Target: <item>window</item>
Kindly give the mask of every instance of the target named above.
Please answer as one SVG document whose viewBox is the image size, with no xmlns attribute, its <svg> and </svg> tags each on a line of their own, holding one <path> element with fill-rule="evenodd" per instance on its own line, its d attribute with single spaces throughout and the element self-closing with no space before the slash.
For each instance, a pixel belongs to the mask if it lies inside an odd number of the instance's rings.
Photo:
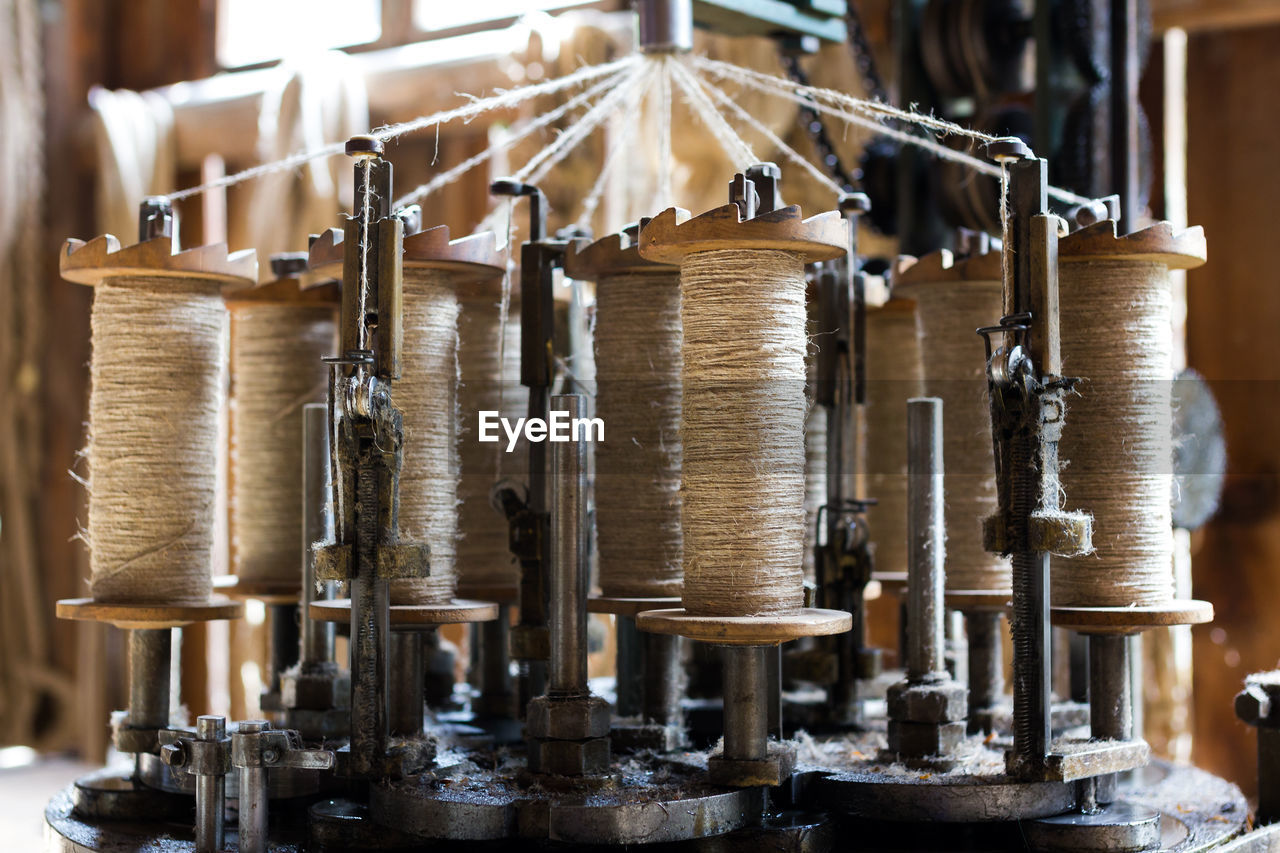
<svg viewBox="0 0 1280 853">
<path fill-rule="evenodd" d="M 235 68 L 278 60 L 299 52 L 358 46 L 378 41 L 382 35 L 381 0 L 225 0 L 218 0 L 216 31 L 218 63 L 225 68 Z"/>
<path fill-rule="evenodd" d="M 415 0 L 413 16 L 415 26 L 425 32 L 434 32 L 473 26 L 491 22 L 504 21 L 537 11 L 554 11 L 584 5 L 594 0 L 489 0 L 476 4 L 444 2 L 440 0 Z"/>
</svg>

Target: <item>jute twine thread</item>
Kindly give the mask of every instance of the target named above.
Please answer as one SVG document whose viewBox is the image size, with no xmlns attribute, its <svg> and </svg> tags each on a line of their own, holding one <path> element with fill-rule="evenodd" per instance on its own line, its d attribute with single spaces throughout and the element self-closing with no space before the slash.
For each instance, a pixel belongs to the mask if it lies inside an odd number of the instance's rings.
<svg viewBox="0 0 1280 853">
<path fill-rule="evenodd" d="M 224 336 L 226 316 L 216 281 L 141 276 L 111 279 L 96 286 L 91 323 L 93 348 L 87 457 L 89 462 L 87 539 L 90 547 L 90 593 L 96 601 L 111 603 L 201 604 L 210 600 L 217 449 L 217 423 L 225 354 Z"/>
<path fill-rule="evenodd" d="M 815 555 L 814 551 L 817 538 L 816 524 L 819 508 L 826 504 L 828 495 L 827 472 L 827 408 L 816 403 L 811 392 L 816 387 L 819 351 L 828 341 L 816 336 L 818 325 L 818 302 L 811 299 L 807 305 L 807 333 L 809 337 L 806 359 L 807 386 L 809 390 L 807 415 L 805 425 L 805 534 L 802 570 L 807 581 L 816 583 Z"/>
<path fill-rule="evenodd" d="M 897 298 L 881 306 L 869 308 L 867 314 L 865 433 L 867 469 L 867 495 L 878 502 L 867 511 L 868 524 L 875 547 L 875 566 L 878 572 L 907 572 L 907 496 L 906 405 L 908 399 L 922 395 L 922 371 L 914 303 Z"/>
<path fill-rule="evenodd" d="M 974 331 L 1002 315 L 1002 286 L 999 280 L 969 281 L 926 282 L 912 287 L 909 296 L 917 302 L 917 323 L 926 395 L 943 398 L 945 478 L 944 482 L 947 537 L 946 589 L 958 591 L 1005 591 L 1011 589 L 1011 570 L 1008 560 L 983 548 L 982 521 L 997 508 L 988 393 L 982 343 Z"/>
<path fill-rule="evenodd" d="M 597 284 L 597 308 L 595 329 L 596 413 L 607 425 L 606 441 L 596 445 L 597 486 L 595 490 L 599 560 L 599 586 L 606 597 L 679 597 L 682 582 L 681 485 L 681 327 L 679 273 L 672 270 L 602 276 Z"/>
<path fill-rule="evenodd" d="M 336 352 L 335 312 L 330 307 L 247 303 L 231 307 L 231 498 L 229 502 L 234 573 L 242 579 L 263 582 L 301 584 L 298 548 L 302 533 L 302 406 L 326 400 L 327 367 L 321 359 Z"/>
<path fill-rule="evenodd" d="M 519 403 L 518 386 L 519 318 L 503 332 L 501 281 L 465 286 L 459 291 L 458 340 L 459 385 L 458 390 L 459 428 L 458 539 L 455 551 L 459 583 L 482 585 L 515 585 L 519 572 L 508 547 L 508 521 L 490 505 L 490 491 L 500 478 L 505 458 L 506 436 L 496 443 L 478 442 L 479 411 L 499 411 L 510 417 L 512 405 Z M 509 363 L 515 355 L 514 371 Z"/>
<path fill-rule="evenodd" d="M 804 460 L 806 317 L 803 261 L 798 254 L 780 250 L 708 250 L 690 255 L 682 262 L 681 303 L 683 333 L 682 404 L 682 523 L 684 534 L 684 605 L 689 614 L 704 616 L 787 615 L 803 606 Z"/>
<path fill-rule="evenodd" d="M 1172 443 L 1172 294 L 1168 269 L 1163 263 L 1132 258 L 1061 263 L 1060 315 L 1064 374 L 1082 378 L 1068 402 L 1067 419 L 1059 449 L 1064 463 L 1061 476 L 1068 503 L 1094 513 L 1093 555 L 1055 559 L 1052 575 L 1052 603 L 1063 606 L 1123 606 L 1161 603 L 1173 599 L 1171 511 Z"/>
<path fill-rule="evenodd" d="M 429 545 L 430 576 L 424 578 L 391 582 L 392 604 L 440 604 L 453 600 L 457 581 L 455 559 L 458 530 L 458 453 L 456 443 L 458 362 L 457 357 L 458 297 L 450 274 L 427 268 L 404 268 L 404 340 L 401 380 L 395 385 L 394 400 L 403 412 L 404 446 L 400 485 L 399 530 L 405 539 Z"/>
</svg>

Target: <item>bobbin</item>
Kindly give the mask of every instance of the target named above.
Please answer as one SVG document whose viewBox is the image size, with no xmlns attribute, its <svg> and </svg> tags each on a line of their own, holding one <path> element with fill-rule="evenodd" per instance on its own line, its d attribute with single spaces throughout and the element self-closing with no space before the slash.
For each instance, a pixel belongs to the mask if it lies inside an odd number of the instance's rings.
<svg viewBox="0 0 1280 853">
<path fill-rule="evenodd" d="M 141 755 L 159 751 L 158 735 L 170 722 L 170 671 L 172 652 L 171 628 L 206 621 L 237 618 L 243 613 L 243 605 L 221 596 L 210 595 L 205 602 L 172 604 L 152 602 L 99 602 L 90 597 L 57 601 L 56 613 L 59 618 L 107 622 L 130 631 L 130 703 L 127 712 L 113 721 L 113 742 L 120 751 Z M 228 254 L 225 244 L 210 245 L 177 252 L 171 208 L 166 199 L 146 200 L 140 210 L 140 242 L 123 249 L 113 235 L 102 235 L 90 241 L 67 240 L 60 256 L 60 272 L 66 280 L 90 286 L 132 277 L 172 278 L 177 290 L 183 280 L 197 280 L 210 290 L 220 285 L 252 283 L 257 277 L 257 262 L 254 250 Z"/>
<path fill-rule="evenodd" d="M 749 786 L 780 783 L 790 775 L 795 753 L 779 745 L 768 745 L 765 695 L 767 691 L 765 648 L 802 637 L 828 635 L 850 630 L 853 620 L 848 612 L 800 608 L 795 613 L 737 617 L 703 616 L 681 609 L 651 611 L 637 615 L 638 628 L 656 633 L 675 634 L 725 647 L 725 749 L 708 762 L 712 780 L 720 784 Z M 639 251 L 642 258 L 674 264 L 695 253 L 731 249 L 777 250 L 792 253 L 807 262 L 833 259 L 848 252 L 848 223 L 835 211 L 803 220 L 798 206 L 785 207 L 743 220 L 743 209 L 753 205 L 731 203 L 690 219 L 686 211 L 674 208 L 662 212 L 639 233 Z M 731 186 L 731 193 L 749 202 L 751 186 L 741 174 Z"/>
<path fill-rule="evenodd" d="M 610 734 L 615 748 L 623 751 L 649 749 L 668 751 L 684 744 L 680 703 L 683 674 L 679 637 L 637 632 L 634 616 L 645 611 L 679 606 L 680 597 L 640 597 L 615 594 L 605 587 L 605 575 L 601 572 L 602 593 L 591 596 L 587 603 L 588 612 L 614 614 L 617 618 L 616 714 L 619 718 L 641 717 L 640 724 L 615 723 Z M 566 276 L 596 283 L 598 295 L 613 277 L 649 273 L 669 273 L 671 287 L 679 291 L 679 267 L 643 259 L 636 244 L 639 232 L 650 220 L 643 217 L 638 224 L 593 242 L 585 240 L 570 241 L 562 262 Z M 597 538 L 609 535 L 600 524 L 599 509 L 604 483 L 597 482 Z M 598 414 L 607 419 L 609 413 L 599 409 Z"/>
<path fill-rule="evenodd" d="M 1130 234 L 1118 236 L 1116 220 L 1106 219 L 1080 229 L 1061 239 L 1058 248 L 1059 264 L 1068 264 L 1107 259 L 1158 262 L 1173 270 L 1185 270 L 1200 266 L 1205 262 L 1207 249 L 1203 229 L 1197 225 L 1177 232 L 1169 222 L 1160 222 Z M 1094 607 L 1053 606 L 1051 610 L 1052 623 L 1056 626 L 1095 636 L 1129 634 L 1163 626 L 1203 624 L 1213 619 L 1213 607 L 1208 601 L 1172 599 L 1168 601 L 1134 606 Z"/>
<path fill-rule="evenodd" d="M 310 283 L 305 276 L 307 268 L 307 253 L 282 253 L 271 257 L 271 268 L 275 276 L 274 280 L 255 285 L 236 283 L 225 286 L 222 291 L 223 299 L 235 323 L 235 313 L 242 307 L 258 305 L 293 306 L 305 308 L 337 308 L 341 300 L 339 283 L 331 278 Z M 271 605 L 296 605 L 302 578 L 300 571 L 294 581 L 278 582 L 247 579 L 236 575 L 215 579 L 215 586 L 219 592 L 235 598 L 256 599 Z"/>
<path fill-rule="evenodd" d="M 499 619 L 501 608 L 496 602 L 454 598 L 440 603 L 390 604 L 388 625 L 392 628 L 392 662 L 399 674 L 391 683 L 392 728 L 395 735 L 416 736 L 423 731 L 422 673 L 424 666 L 423 631 L 436 630 L 440 625 L 488 622 Z M 438 270 L 455 289 L 489 281 L 503 274 L 491 231 L 451 240 L 448 226 L 438 226 L 404 236 L 401 261 L 404 269 Z M 345 234 L 340 229 L 328 229 L 311 242 L 309 267 L 321 276 L 333 271 L 345 261 Z M 351 604 L 349 598 L 311 602 L 308 616 L 319 621 L 345 623 L 350 620 Z"/>
</svg>

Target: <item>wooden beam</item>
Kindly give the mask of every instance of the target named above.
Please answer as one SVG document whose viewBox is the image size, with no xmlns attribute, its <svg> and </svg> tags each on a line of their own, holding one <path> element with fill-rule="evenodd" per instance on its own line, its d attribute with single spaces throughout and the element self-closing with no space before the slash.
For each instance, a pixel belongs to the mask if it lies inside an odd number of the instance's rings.
<svg viewBox="0 0 1280 853">
<path fill-rule="evenodd" d="M 1228 3 L 1221 0 L 1151 0 L 1153 26 L 1157 33 L 1176 27 L 1192 32 L 1263 26 L 1280 22 L 1280 0 L 1232 0 Z"/>
</svg>

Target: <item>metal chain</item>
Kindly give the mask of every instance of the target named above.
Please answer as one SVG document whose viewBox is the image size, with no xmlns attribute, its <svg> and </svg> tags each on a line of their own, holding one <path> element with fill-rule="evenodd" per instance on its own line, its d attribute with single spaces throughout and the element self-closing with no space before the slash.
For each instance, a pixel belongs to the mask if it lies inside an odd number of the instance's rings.
<svg viewBox="0 0 1280 853">
<path fill-rule="evenodd" d="M 867 94 L 872 98 L 887 103 L 887 91 L 881 78 L 854 0 L 848 0 L 845 21 L 848 40 L 855 65 Z M 818 154 L 822 165 L 847 192 L 853 191 L 860 181 L 860 171 L 850 171 L 842 163 L 820 114 L 816 110 L 801 106 L 801 115 L 812 143 Z M 783 64 L 791 80 L 803 86 L 809 86 L 809 80 L 800 63 L 799 55 L 783 50 L 782 55 Z"/>
</svg>

